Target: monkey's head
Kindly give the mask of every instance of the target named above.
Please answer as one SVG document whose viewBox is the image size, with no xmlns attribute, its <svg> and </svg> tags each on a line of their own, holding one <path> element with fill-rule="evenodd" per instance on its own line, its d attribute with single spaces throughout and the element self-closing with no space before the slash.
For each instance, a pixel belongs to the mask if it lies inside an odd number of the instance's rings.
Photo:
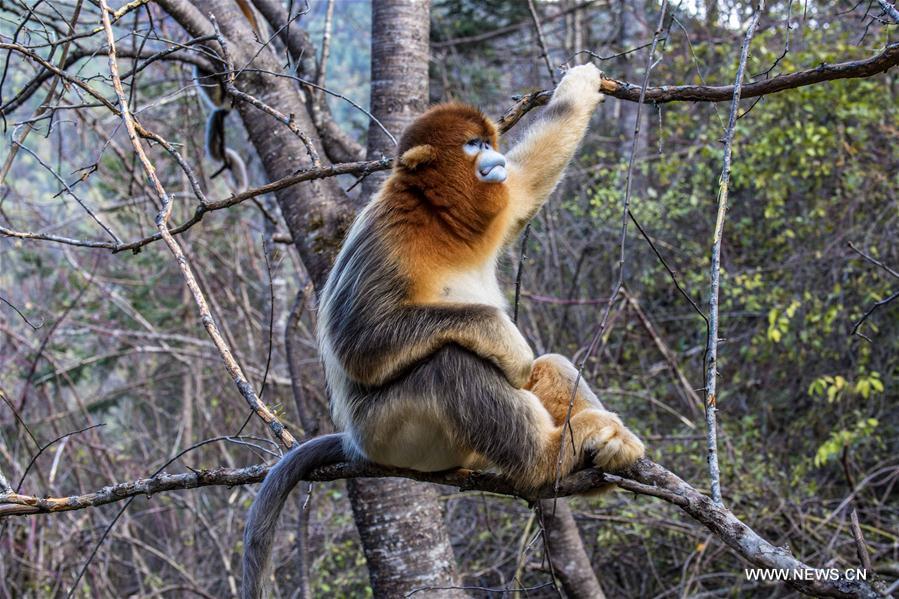
<svg viewBox="0 0 899 599">
<path fill-rule="evenodd" d="M 397 173 L 421 180 L 426 186 L 429 178 L 439 176 L 441 185 L 461 186 L 482 193 L 490 188 L 501 187 L 507 176 L 506 161 L 503 155 L 497 151 L 498 134 L 495 124 L 475 107 L 459 103 L 445 103 L 433 107 L 416 120 L 404 131 L 397 149 Z"/>
</svg>

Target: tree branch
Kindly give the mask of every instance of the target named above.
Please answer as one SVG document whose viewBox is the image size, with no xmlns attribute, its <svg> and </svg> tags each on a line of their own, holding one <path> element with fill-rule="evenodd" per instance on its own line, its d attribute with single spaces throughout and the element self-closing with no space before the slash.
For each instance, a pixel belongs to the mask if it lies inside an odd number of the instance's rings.
<svg viewBox="0 0 899 599">
<path fill-rule="evenodd" d="M 365 462 L 341 463 L 316 469 L 308 476 L 308 481 L 333 481 L 337 479 L 399 477 L 456 487 L 463 491 L 480 491 L 512 496 L 531 502 L 546 498 L 583 494 L 612 483 L 627 491 L 658 498 L 677 506 L 694 519 L 704 525 L 739 555 L 757 567 L 777 568 L 800 572 L 816 570 L 793 555 L 788 548 L 775 546 L 764 539 L 727 509 L 717 505 L 708 497 L 662 466 L 643 458 L 629 470 L 618 474 L 604 473 L 594 468 L 584 469 L 562 479 L 556 488 L 551 484 L 533 493 L 521 493 L 513 482 L 494 474 L 461 469 L 443 472 L 429 473 L 387 467 Z M 151 495 L 162 492 L 211 486 L 229 487 L 260 482 L 269 469 L 261 464 L 244 468 L 219 468 L 176 474 L 161 474 L 155 477 L 114 484 L 84 495 L 55 498 L 43 498 L 13 493 L 0 494 L 0 516 L 39 514 L 76 510 L 105 505 L 140 495 Z M 882 596 L 864 581 L 841 579 L 803 580 L 801 575 L 787 582 L 791 587 L 804 593 L 826 597 L 851 597 L 872 598 Z"/>
<path fill-rule="evenodd" d="M 779 75 L 775 77 L 743 85 L 741 95 L 743 99 L 761 96 L 832 80 L 851 78 L 865 78 L 884 72 L 899 64 L 899 41 L 887 45 L 883 51 L 871 58 L 832 64 L 822 64 L 816 68 Z M 679 85 L 646 88 L 645 102 L 658 104 L 679 101 L 708 102 L 720 102 L 732 100 L 734 86 Z M 531 93 L 522 97 L 499 121 L 500 131 L 506 131 L 531 109 L 547 104 L 553 92 L 545 90 Z M 613 79 L 603 79 L 600 90 L 607 95 L 626 101 L 639 101 L 641 86 Z"/>
</svg>

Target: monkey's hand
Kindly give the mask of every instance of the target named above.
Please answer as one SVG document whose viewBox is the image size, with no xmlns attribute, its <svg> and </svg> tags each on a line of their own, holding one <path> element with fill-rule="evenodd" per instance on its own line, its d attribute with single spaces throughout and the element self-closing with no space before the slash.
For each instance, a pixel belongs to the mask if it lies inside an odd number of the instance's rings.
<svg viewBox="0 0 899 599">
<path fill-rule="evenodd" d="M 568 70 L 554 92 L 550 105 L 556 104 L 558 106 L 568 105 L 592 111 L 595 107 L 604 97 L 600 91 L 601 79 L 601 71 L 594 65 L 589 63 L 582 65 L 576 66 Z"/>
<path fill-rule="evenodd" d="M 529 381 L 534 361 L 534 355 L 532 350 L 517 327 L 507 317 L 503 319 L 508 323 L 508 331 L 503 337 L 502 343 L 503 349 L 501 353 L 493 358 L 505 375 L 510 384 L 517 389 L 523 388 Z"/>
</svg>

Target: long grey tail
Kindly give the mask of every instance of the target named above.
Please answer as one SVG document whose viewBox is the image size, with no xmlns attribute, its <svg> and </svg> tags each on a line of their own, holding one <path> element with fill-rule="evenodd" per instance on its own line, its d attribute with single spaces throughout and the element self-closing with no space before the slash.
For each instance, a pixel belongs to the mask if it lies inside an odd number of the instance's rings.
<svg viewBox="0 0 899 599">
<path fill-rule="evenodd" d="M 345 434 L 339 433 L 316 437 L 292 449 L 269 471 L 249 512 L 244 534 L 242 599 L 260 599 L 267 570 L 278 518 L 289 495 L 296 485 L 313 469 L 346 460 L 344 449 Z"/>
</svg>

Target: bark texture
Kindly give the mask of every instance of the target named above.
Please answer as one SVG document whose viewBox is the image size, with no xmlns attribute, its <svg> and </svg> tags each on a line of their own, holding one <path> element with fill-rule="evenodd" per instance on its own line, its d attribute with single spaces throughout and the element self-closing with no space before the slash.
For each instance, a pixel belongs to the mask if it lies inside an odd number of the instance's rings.
<svg viewBox="0 0 899 599">
<path fill-rule="evenodd" d="M 594 572 L 569 505 L 565 498 L 540 500 L 540 506 L 544 520 L 543 524 L 547 534 L 549 558 L 555 574 L 560 581 L 567 596 L 576 599 L 605 599 L 604 593 Z"/>
<path fill-rule="evenodd" d="M 428 107 L 429 97 L 429 72 L 430 0 L 376 0 L 372 6 L 371 110 L 372 114 L 398 139 L 403 129 Z M 382 155 L 394 156 L 394 144 L 379 126 L 374 123 L 369 126 L 367 151 L 369 159 L 379 159 Z M 387 177 L 387 173 L 374 173 L 368 177 L 363 185 L 363 197 L 370 197 Z"/>
<path fill-rule="evenodd" d="M 434 486 L 400 479 L 353 480 L 350 494 L 376 597 L 400 597 L 415 589 L 429 588 L 428 596 L 465 596 L 447 587 L 457 586 L 455 561 Z M 378 1 L 373 8 L 373 112 L 396 135 L 427 105 L 427 76 L 430 4 L 428 0 Z M 276 192 L 278 203 L 304 265 L 317 288 L 321 288 L 356 210 L 334 177 L 284 188 Z M 253 67 L 262 71 L 280 72 L 279 60 L 269 51 L 259 52 L 250 28 L 235 4 L 226 0 L 206 0 L 189 5 L 175 0 L 162 0 L 163 7 L 196 36 L 213 33 L 211 22 L 199 20 L 213 14 L 228 44 L 227 51 L 232 63 L 243 66 L 253 57 Z M 269 180 L 275 180 L 313 166 L 303 142 L 288 127 L 244 101 L 239 106 L 240 115 Z M 234 83 L 237 88 L 292 117 L 297 128 L 307 134 L 317 148 L 322 149 L 322 141 L 304 98 L 291 80 L 253 71 L 244 71 Z M 393 154 L 393 142 L 374 125 L 368 151 L 374 155 Z"/>
<path fill-rule="evenodd" d="M 356 521 L 367 560 L 372 588 L 376 597 L 402 597 L 416 589 L 427 589 L 422 596 L 463 597 L 465 593 L 447 587 L 458 586 L 455 560 L 435 487 L 431 484 L 392 478 L 366 480 L 364 486 L 350 480 L 348 486 Z M 430 9 L 430 0 L 378 0 L 372 4 L 371 112 L 395 137 L 427 107 Z M 368 157 L 373 158 L 394 154 L 394 142 L 372 121 L 368 133 Z M 388 173 L 374 173 L 364 181 L 362 198 L 371 198 Z"/>
</svg>

